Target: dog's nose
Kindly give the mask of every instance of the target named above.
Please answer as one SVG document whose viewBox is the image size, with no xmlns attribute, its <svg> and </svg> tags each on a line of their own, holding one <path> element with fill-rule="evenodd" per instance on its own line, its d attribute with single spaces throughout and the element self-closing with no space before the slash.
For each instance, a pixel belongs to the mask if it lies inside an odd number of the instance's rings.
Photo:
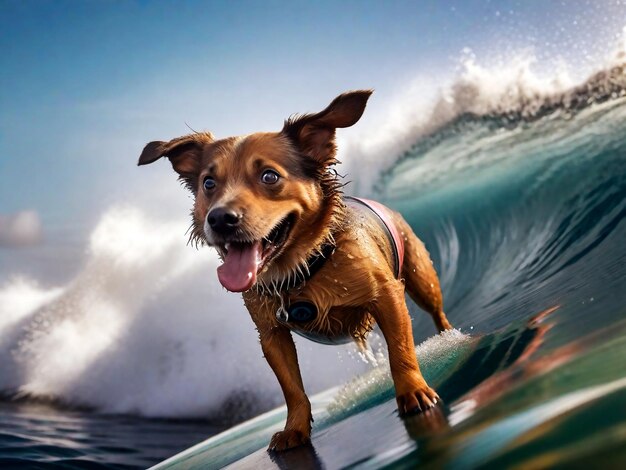
<svg viewBox="0 0 626 470">
<path fill-rule="evenodd" d="M 207 217 L 208 223 L 212 230 L 221 234 L 228 234 L 233 232 L 238 226 L 242 216 L 235 211 L 226 207 L 218 207 L 210 211 Z"/>
</svg>

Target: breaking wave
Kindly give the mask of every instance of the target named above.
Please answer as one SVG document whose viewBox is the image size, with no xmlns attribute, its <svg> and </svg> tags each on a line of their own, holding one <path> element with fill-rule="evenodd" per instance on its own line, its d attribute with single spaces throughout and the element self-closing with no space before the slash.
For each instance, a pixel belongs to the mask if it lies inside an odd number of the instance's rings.
<svg viewBox="0 0 626 470">
<path fill-rule="evenodd" d="M 587 77 L 581 80 L 563 60 L 554 59 L 555 65 L 547 71 L 539 71 L 537 55 L 527 51 L 489 65 L 482 65 L 470 48 L 465 49 L 460 60 L 458 74 L 448 82 L 436 82 L 426 77 L 418 78 L 397 96 L 380 118 L 372 117 L 370 127 L 357 126 L 345 137 L 339 136 L 340 158 L 343 162 L 342 173 L 348 174 L 351 181 L 348 192 L 369 193 L 384 183 L 384 176 L 401 161 L 427 147 L 440 142 L 450 144 L 445 153 L 437 155 L 438 161 L 420 164 L 422 171 L 419 179 L 414 179 L 413 184 L 423 184 L 430 174 L 448 174 L 451 169 L 449 163 L 470 165 L 475 162 L 464 153 L 456 159 L 456 144 L 463 144 L 465 127 L 468 122 L 489 124 L 488 131 L 511 129 L 551 116 L 570 119 L 577 113 L 602 103 L 618 99 L 626 94 L 626 27 L 621 42 L 602 64 Z"/>
<path fill-rule="evenodd" d="M 154 222 L 136 208 L 114 208 L 104 215 L 92 234 L 85 264 L 81 272 L 68 285 L 51 289 L 40 288 L 31 280 L 17 278 L 0 287 L 0 357 L 3 364 L 0 385 L 3 395 L 13 398 L 44 400 L 68 406 L 87 407 L 110 413 L 135 413 L 148 416 L 173 417 L 206 417 L 233 422 L 279 402 L 281 396 L 274 378 L 262 361 L 256 333 L 239 296 L 225 292 L 216 279 L 217 256 L 210 250 L 196 251 L 185 244 L 186 222 Z M 320 374 L 320 386 L 329 385 L 339 367 L 330 367 L 330 374 L 322 373 L 322 365 L 306 356 L 312 353 L 305 347 L 303 361 L 311 374 Z M 320 359 L 323 364 L 330 358 L 327 350 Z M 331 359 L 338 363 L 335 350 Z M 355 359 L 354 366 L 363 368 Z"/>
</svg>

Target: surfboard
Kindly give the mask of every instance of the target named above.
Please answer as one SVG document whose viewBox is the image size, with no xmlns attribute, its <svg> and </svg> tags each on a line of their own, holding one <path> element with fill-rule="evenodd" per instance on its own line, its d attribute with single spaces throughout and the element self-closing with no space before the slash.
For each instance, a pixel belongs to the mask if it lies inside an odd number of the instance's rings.
<svg viewBox="0 0 626 470">
<path fill-rule="evenodd" d="M 376 467 L 395 460 L 415 447 L 423 426 L 432 426 L 432 418 L 427 422 L 419 415 L 402 420 L 397 413 L 393 384 L 387 362 L 341 386 L 326 391 L 310 398 L 314 420 L 312 432 L 312 445 L 281 452 L 268 452 L 267 448 L 272 434 L 283 429 L 286 416 L 286 407 L 282 406 L 236 426 L 204 441 L 152 467 L 158 470 L 205 469 L 229 467 L 249 469 L 284 468 L 338 468 L 362 463 Z M 476 348 L 477 340 L 456 330 L 450 330 L 433 337 L 416 347 L 416 351 L 424 377 L 435 389 L 454 375 Z"/>
</svg>

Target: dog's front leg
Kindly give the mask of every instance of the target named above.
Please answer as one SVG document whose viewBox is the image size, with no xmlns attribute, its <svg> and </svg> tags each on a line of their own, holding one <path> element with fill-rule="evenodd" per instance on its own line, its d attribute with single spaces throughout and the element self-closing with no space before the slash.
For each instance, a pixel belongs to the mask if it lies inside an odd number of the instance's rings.
<svg viewBox="0 0 626 470">
<path fill-rule="evenodd" d="M 403 284 L 399 281 L 382 282 L 382 287 L 374 304 L 373 314 L 385 338 L 389 354 L 390 367 L 396 393 L 396 398 L 400 415 L 404 415 L 425 410 L 435 405 L 439 398 L 435 391 L 429 387 L 422 375 L 417 361 L 412 331 L 411 319 L 405 301 Z"/>
<path fill-rule="evenodd" d="M 287 328 L 280 326 L 275 326 L 265 330 L 260 330 L 260 339 L 263 352 L 265 357 L 275 374 L 281 386 L 286 402 L 288 411 L 285 429 L 273 435 L 269 446 L 269 450 L 283 450 L 302 445 L 310 442 L 311 424 L 312 419 L 310 403 L 305 393 L 298 363 L 296 349 L 290 332 Z"/>
</svg>

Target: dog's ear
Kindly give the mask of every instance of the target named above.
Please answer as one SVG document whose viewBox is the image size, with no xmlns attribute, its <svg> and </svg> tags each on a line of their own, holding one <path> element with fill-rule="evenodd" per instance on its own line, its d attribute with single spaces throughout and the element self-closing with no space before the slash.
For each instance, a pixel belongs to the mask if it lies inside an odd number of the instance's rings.
<svg viewBox="0 0 626 470">
<path fill-rule="evenodd" d="M 174 170 L 178 173 L 181 179 L 186 183 L 190 190 L 195 191 L 197 183 L 196 180 L 199 174 L 203 145 L 214 141 L 213 136 L 207 132 L 185 135 L 174 139 L 168 142 L 158 141 L 151 142 L 146 145 L 141 154 L 138 161 L 138 166 L 149 164 L 163 157 L 167 157 L 170 161 Z"/>
<path fill-rule="evenodd" d="M 282 133 L 291 139 L 301 152 L 313 158 L 322 165 L 329 165 L 335 163 L 336 146 L 335 141 L 335 129 L 349 127 L 356 123 L 363 114 L 368 100 L 373 90 L 360 90 L 345 93 L 334 99 L 328 107 L 319 113 L 296 116 L 285 121 Z"/>
</svg>

